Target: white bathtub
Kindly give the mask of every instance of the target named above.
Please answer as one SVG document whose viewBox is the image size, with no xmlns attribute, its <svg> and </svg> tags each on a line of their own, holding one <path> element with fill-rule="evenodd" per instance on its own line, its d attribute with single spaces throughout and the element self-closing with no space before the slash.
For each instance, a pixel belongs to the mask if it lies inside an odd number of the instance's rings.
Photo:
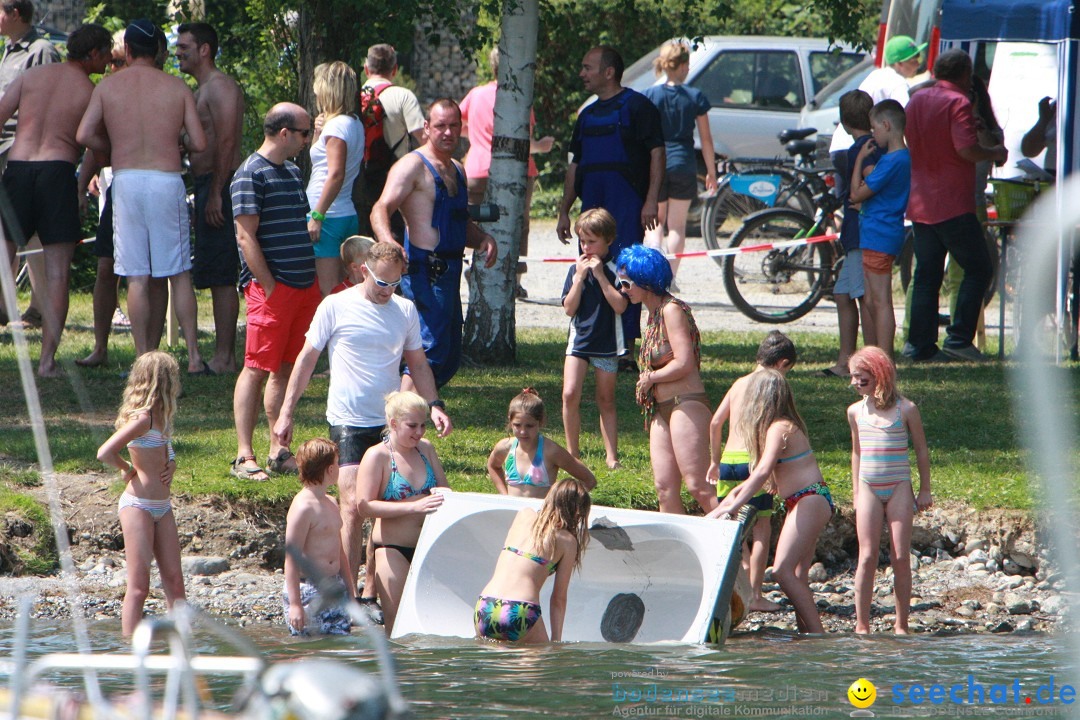
<svg viewBox="0 0 1080 720">
<path fill-rule="evenodd" d="M 632 642 L 676 641 L 697 643 L 720 640 L 727 630 L 710 633 L 715 613 L 723 626 L 739 563 L 739 522 L 594 506 L 590 515 L 591 539 L 578 572 L 570 579 L 563 641 Z M 426 518 L 403 593 L 392 636 L 396 638 L 414 633 L 465 638 L 474 637 L 473 610 L 479 593 L 490 578 L 508 530 L 518 510 L 529 506 L 539 509 L 543 501 L 489 494 L 449 492 L 439 511 Z M 545 584 L 540 603 L 547 616 L 552 582 Z"/>
</svg>

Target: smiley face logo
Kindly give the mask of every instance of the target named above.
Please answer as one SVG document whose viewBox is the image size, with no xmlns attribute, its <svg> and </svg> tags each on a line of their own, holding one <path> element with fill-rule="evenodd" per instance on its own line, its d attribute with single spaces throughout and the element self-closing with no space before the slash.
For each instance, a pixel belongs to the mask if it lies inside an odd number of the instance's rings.
<svg viewBox="0 0 1080 720">
<path fill-rule="evenodd" d="M 869 707 L 876 701 L 876 688 L 871 682 L 864 678 L 859 678 L 848 688 L 848 697 L 851 704 L 857 708 L 864 709 Z"/>
</svg>

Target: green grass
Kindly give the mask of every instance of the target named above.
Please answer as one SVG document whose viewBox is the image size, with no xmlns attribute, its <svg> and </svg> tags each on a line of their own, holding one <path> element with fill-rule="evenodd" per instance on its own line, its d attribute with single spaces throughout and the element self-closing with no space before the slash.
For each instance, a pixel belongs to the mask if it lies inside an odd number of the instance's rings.
<svg viewBox="0 0 1080 720">
<path fill-rule="evenodd" d="M 901 390 L 921 408 L 932 457 L 933 492 L 938 500 L 954 499 L 977 507 L 1030 508 L 1035 501 L 1024 474 L 1023 453 L 1016 437 L 1012 403 L 1002 364 L 902 367 Z M 464 368 L 444 393 L 456 431 L 448 438 L 435 443 L 454 489 L 491 492 L 485 469 L 487 453 L 504 432 L 506 403 L 526 385 L 535 388 L 548 403 L 548 434 L 561 443 L 560 396 L 564 333 L 556 330 L 519 331 L 518 362 L 514 367 Z M 113 334 L 110 347 L 110 368 L 78 369 L 70 361 L 88 353 L 92 346 L 89 295 L 76 295 L 59 356 L 70 368 L 70 378 L 37 381 L 55 465 L 63 473 L 103 472 L 95 457 L 97 447 L 108 437 L 124 384 L 119 374 L 134 358 L 129 335 Z M 298 486 L 294 477 L 275 477 L 268 483 L 242 482 L 228 476 L 229 463 L 237 449 L 231 408 L 234 376 L 186 378 L 176 423 L 175 444 L 179 462 L 174 487 L 179 494 L 214 494 L 271 505 L 292 496 Z M 811 376 L 809 370 L 830 365 L 835 356 L 835 339 L 829 335 L 792 333 L 800 352 L 800 362 L 789 377 L 823 472 L 841 499 L 850 499 L 850 438 L 844 410 L 857 397 L 842 381 Z M 600 479 L 594 500 L 600 504 L 646 508 L 657 506 L 649 464 L 648 442 L 629 377 L 620 376 L 618 394 L 622 470 L 606 471 L 595 404 L 583 402 L 583 458 Z M 15 469 L 37 461 L 16 364 L 11 332 L 0 335 L 0 458 L 10 462 L 0 466 L 0 485 L 15 487 L 35 482 L 34 472 Z M 705 332 L 703 342 L 703 377 L 714 407 L 733 380 L 750 370 L 758 342 L 768 327 L 752 333 Z M 327 379 L 315 378 L 298 406 L 296 436 L 300 441 L 328 433 L 324 418 Z M 255 447 L 261 461 L 268 455 L 268 433 L 264 419 L 256 430 Z M 208 296 L 201 294 L 202 326 L 210 325 Z M 40 334 L 31 332 L 31 354 L 36 359 Z M 208 335 L 202 344 L 204 354 L 212 350 Z M 184 368 L 183 350 L 175 350 Z"/>
</svg>

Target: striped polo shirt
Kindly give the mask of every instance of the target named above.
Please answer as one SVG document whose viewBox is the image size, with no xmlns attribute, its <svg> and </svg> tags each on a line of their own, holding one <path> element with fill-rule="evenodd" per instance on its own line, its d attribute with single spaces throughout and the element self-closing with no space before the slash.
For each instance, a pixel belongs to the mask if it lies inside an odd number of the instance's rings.
<svg viewBox="0 0 1080 720">
<path fill-rule="evenodd" d="M 293 288 L 302 289 L 310 287 L 315 281 L 314 251 L 307 228 L 307 214 L 309 207 L 299 168 L 290 161 L 278 166 L 256 152 L 252 153 L 234 175 L 230 189 L 234 216 L 247 215 L 259 215 L 259 223 L 256 236 L 269 269 L 275 280 Z M 244 287 L 254 278 L 241 251 L 240 287 Z"/>
</svg>

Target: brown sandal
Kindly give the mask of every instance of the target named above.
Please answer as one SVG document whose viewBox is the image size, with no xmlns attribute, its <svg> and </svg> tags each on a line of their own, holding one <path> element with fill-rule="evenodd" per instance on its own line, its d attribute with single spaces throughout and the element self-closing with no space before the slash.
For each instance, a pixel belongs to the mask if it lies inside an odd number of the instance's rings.
<svg viewBox="0 0 1080 720">
<path fill-rule="evenodd" d="M 230 475 L 242 480 L 250 480 L 258 482 L 265 482 L 269 480 L 269 474 L 262 468 L 257 465 L 256 457 L 252 455 L 238 457 L 232 461 L 231 466 Z M 256 462 L 256 468 L 248 468 L 243 466 L 248 462 Z"/>
<path fill-rule="evenodd" d="M 281 448 L 276 456 L 269 456 L 267 460 L 266 465 L 270 472 L 277 474 L 282 474 L 297 475 L 299 471 L 297 466 L 290 467 L 286 466 L 287 462 L 294 457 L 293 453 L 287 449 Z"/>
</svg>

